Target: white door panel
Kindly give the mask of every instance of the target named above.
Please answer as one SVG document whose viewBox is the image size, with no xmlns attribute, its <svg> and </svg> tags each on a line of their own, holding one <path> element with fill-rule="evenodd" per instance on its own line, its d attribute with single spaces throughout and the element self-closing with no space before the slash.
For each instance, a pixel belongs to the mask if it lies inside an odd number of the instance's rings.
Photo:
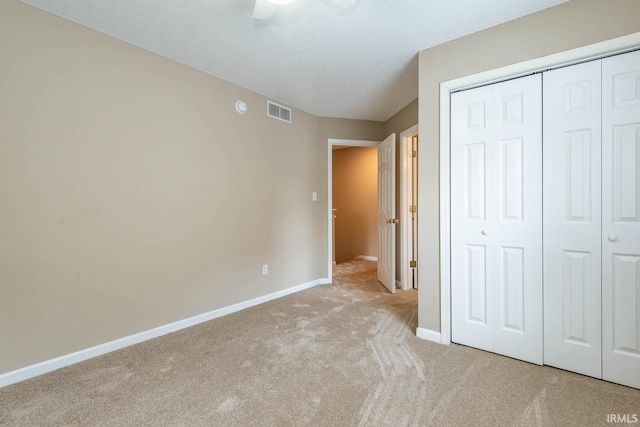
<svg viewBox="0 0 640 427">
<path fill-rule="evenodd" d="M 601 61 L 594 61 L 544 73 L 544 116 L 543 175 L 544 215 L 544 364 L 601 378 Z"/>
<path fill-rule="evenodd" d="M 396 269 L 395 257 L 396 253 L 395 248 L 396 240 L 395 236 L 396 226 L 394 221 L 395 215 L 395 133 L 393 133 L 378 145 L 378 263 L 377 267 L 378 279 L 391 293 L 395 293 L 395 285 Z"/>
<path fill-rule="evenodd" d="M 603 146 L 602 159 L 603 171 L 602 224 L 603 280 L 602 284 L 603 346 L 603 379 L 635 387 L 640 387 L 640 51 L 602 59 L 603 102 L 602 107 Z"/>
<path fill-rule="evenodd" d="M 538 364 L 543 363 L 542 334 L 542 135 L 541 75 L 534 75 L 493 85 L 494 142 L 496 150 L 494 154 L 494 204 L 497 208 L 489 231 L 495 240 L 495 245 L 492 249 L 494 257 L 494 352 Z"/>
<path fill-rule="evenodd" d="M 492 109 L 492 88 L 488 86 L 457 93 L 451 95 L 452 117 L 451 169 L 452 173 L 451 192 L 452 289 L 452 341 L 493 352 L 493 293 L 490 285 L 493 281 L 492 256 L 490 252 L 492 236 L 489 232 L 490 223 L 487 219 L 493 216 L 493 180 Z"/>
<path fill-rule="evenodd" d="M 452 340 L 459 343 L 542 364 L 542 316 L 541 133 L 540 76 L 536 75 L 452 94 L 451 194 L 452 288 Z"/>
</svg>

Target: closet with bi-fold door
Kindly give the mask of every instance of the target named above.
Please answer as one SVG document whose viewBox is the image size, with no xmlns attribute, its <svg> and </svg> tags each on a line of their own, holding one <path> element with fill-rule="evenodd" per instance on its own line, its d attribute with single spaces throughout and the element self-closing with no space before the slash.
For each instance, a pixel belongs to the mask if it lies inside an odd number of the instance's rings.
<svg viewBox="0 0 640 427">
<path fill-rule="evenodd" d="M 451 94 L 451 293 L 452 341 L 539 364 L 544 364 L 627 385 L 640 389 L 640 51 L 635 51 Z"/>
</svg>

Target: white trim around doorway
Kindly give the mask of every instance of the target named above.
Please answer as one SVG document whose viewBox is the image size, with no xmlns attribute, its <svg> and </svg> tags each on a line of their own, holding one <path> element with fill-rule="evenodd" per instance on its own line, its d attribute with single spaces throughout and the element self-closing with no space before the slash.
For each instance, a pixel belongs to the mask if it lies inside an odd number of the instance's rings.
<svg viewBox="0 0 640 427">
<path fill-rule="evenodd" d="M 332 251 L 333 247 L 332 224 L 333 216 L 332 181 L 332 168 L 333 146 L 364 147 L 377 147 L 381 141 L 360 140 L 340 139 L 328 139 L 328 164 L 327 171 L 328 190 L 327 188 L 328 228 L 327 232 L 328 238 L 328 280 L 332 282 L 333 272 L 333 253 Z"/>
</svg>

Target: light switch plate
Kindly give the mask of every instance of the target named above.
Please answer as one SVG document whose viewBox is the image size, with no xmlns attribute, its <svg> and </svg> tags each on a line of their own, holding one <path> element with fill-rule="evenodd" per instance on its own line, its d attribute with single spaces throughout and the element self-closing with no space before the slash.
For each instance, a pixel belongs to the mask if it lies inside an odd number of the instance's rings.
<svg viewBox="0 0 640 427">
<path fill-rule="evenodd" d="M 317 192 L 312 192 L 312 201 L 316 202 L 317 200 Z"/>
</svg>

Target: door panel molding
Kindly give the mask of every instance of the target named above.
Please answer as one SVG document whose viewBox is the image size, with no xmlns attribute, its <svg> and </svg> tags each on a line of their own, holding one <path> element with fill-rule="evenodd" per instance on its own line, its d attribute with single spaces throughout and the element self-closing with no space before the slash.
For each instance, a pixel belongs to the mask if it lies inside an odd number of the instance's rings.
<svg viewBox="0 0 640 427">
<path fill-rule="evenodd" d="M 601 377 L 601 194 L 601 61 L 598 60 L 548 72 L 543 74 L 544 121 L 543 164 L 543 197 L 545 209 L 543 213 L 544 257 L 544 364 L 596 377 Z"/>
<path fill-rule="evenodd" d="M 602 60 L 603 101 L 602 106 L 602 154 L 603 176 L 602 213 L 602 302 L 602 339 L 603 379 L 633 387 L 640 388 L 640 122 L 640 51 L 630 53 Z"/>
</svg>

